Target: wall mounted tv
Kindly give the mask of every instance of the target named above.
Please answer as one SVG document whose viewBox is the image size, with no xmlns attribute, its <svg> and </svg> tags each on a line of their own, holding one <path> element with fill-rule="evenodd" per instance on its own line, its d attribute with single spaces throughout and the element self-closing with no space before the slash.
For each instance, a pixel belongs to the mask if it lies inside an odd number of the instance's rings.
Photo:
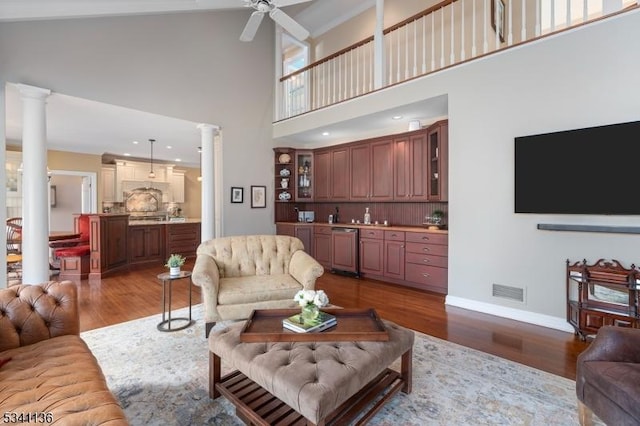
<svg viewBox="0 0 640 426">
<path fill-rule="evenodd" d="M 515 213 L 622 215 L 640 215 L 640 121 L 520 137 L 515 137 Z"/>
</svg>

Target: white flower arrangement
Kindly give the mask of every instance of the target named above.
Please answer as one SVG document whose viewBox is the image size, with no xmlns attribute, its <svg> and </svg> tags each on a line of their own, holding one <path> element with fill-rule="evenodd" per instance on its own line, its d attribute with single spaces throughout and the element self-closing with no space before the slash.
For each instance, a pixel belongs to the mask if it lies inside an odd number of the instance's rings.
<svg viewBox="0 0 640 426">
<path fill-rule="evenodd" d="M 327 306 L 329 303 L 329 298 L 323 290 L 299 290 L 294 297 L 294 301 L 298 302 L 301 307 L 304 307 L 310 305 L 314 305 L 320 308 Z"/>
</svg>

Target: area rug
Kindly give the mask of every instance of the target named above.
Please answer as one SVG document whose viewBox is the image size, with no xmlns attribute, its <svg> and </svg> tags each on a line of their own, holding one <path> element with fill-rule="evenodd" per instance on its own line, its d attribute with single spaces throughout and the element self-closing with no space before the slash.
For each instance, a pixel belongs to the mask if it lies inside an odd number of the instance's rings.
<svg viewBox="0 0 640 426">
<path fill-rule="evenodd" d="M 413 366 L 413 391 L 409 396 L 399 392 L 368 424 L 376 425 L 578 425 L 575 390 L 575 382 L 561 377 L 420 333 L 416 332 Z M 156 324 L 162 319 L 158 315 L 86 332 L 81 334 L 98 360 L 105 374 L 109 387 L 119 400 L 132 425 L 243 425 L 235 415 L 235 408 L 222 397 L 214 401 L 208 398 L 208 350 L 204 332 L 202 305 L 197 305 L 192 309 L 196 324 L 186 329 L 169 333 L 157 331 Z M 185 316 L 186 309 L 174 312 L 174 316 Z M 229 367 L 223 361 L 222 374 L 229 372 Z M 220 322 L 215 328 L 225 326 Z M 399 361 L 393 367 L 399 368 Z"/>
</svg>

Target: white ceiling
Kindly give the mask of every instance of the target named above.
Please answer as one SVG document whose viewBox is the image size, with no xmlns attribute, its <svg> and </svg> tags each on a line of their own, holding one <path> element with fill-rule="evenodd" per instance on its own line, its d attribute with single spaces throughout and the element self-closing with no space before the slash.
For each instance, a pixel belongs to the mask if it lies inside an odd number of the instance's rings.
<svg viewBox="0 0 640 426">
<path fill-rule="evenodd" d="M 48 98 L 47 109 L 47 136 L 49 149 L 99 155 L 107 153 L 122 157 L 126 153 L 133 157 L 148 158 L 150 153 L 149 138 L 158 140 L 154 147 L 154 159 L 179 163 L 178 158 L 184 166 L 196 166 L 200 163 L 197 147 L 200 143 L 200 134 L 196 123 L 55 93 Z M 0 0 L 0 21 L 10 21 L 111 16 L 130 14 L 150 14 L 222 9 L 243 9 L 244 0 Z M 315 0 L 282 8 L 309 30 L 313 37 L 322 33 L 375 5 L 375 0 Z M 367 136 L 362 134 L 362 128 L 374 133 L 379 126 L 391 126 L 388 122 L 393 115 L 402 115 L 408 119 L 419 119 L 424 117 L 426 107 L 428 116 L 436 117 L 446 113 L 446 98 L 440 103 L 425 105 L 408 105 L 397 111 L 387 111 L 377 115 L 337 124 L 330 129 L 332 142 L 354 140 Z M 20 142 L 22 133 L 21 101 L 17 88 L 11 85 L 6 89 L 7 117 L 6 136 L 10 143 Z M 298 134 L 293 142 L 311 146 L 326 143 L 326 139 L 317 130 Z"/>
</svg>

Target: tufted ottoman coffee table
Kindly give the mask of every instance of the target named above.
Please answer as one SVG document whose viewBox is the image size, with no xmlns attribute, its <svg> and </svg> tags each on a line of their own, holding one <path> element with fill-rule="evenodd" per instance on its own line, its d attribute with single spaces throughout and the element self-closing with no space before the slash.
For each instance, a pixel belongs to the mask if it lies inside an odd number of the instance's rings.
<svg viewBox="0 0 640 426">
<path fill-rule="evenodd" d="M 369 419 L 394 395 L 401 390 L 405 393 L 411 393 L 412 355 L 414 333 L 391 322 L 382 320 L 389 336 L 389 341 L 282 342 L 242 343 L 240 336 L 245 322 L 239 322 L 209 335 L 210 363 L 209 392 L 212 399 L 223 395 L 236 406 L 236 414 L 247 424 L 265 425 L 286 424 L 311 424 L 315 425 L 346 424 L 356 418 L 363 423 Z M 221 378 L 221 359 L 237 370 Z M 388 368 L 397 358 L 401 358 L 400 373 Z"/>
</svg>

